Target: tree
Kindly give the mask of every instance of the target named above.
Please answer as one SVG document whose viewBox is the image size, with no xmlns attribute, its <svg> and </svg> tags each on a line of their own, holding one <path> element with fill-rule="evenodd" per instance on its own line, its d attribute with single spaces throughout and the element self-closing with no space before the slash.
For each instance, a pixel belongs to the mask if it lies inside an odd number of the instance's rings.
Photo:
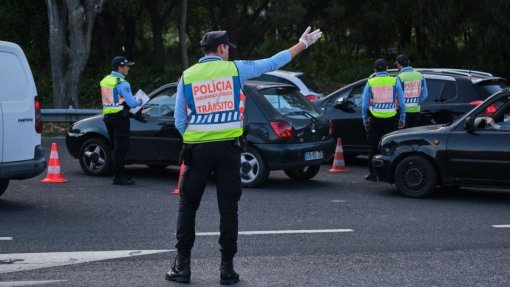
<svg viewBox="0 0 510 287">
<path fill-rule="evenodd" d="M 189 66 L 188 56 L 187 52 L 186 37 L 187 15 L 187 0 L 181 0 L 181 15 L 179 31 L 179 36 L 181 52 L 181 57 L 183 69 L 187 69 Z"/>
<path fill-rule="evenodd" d="M 87 63 L 90 52 L 90 44 L 94 22 L 97 14 L 102 10 L 105 0 L 69 0 L 65 1 L 51 0 L 46 0 L 49 24 L 49 38 L 51 65 L 51 70 L 53 86 L 53 103 L 55 108 L 62 108 L 70 106 L 75 107 L 79 107 L 79 101 L 77 93 L 78 85 L 81 74 Z"/>
</svg>

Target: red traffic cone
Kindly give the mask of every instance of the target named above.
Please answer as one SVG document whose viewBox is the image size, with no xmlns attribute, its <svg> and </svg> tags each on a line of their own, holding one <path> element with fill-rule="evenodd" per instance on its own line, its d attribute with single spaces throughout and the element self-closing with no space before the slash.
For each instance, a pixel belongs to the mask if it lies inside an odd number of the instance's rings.
<svg viewBox="0 0 510 287">
<path fill-rule="evenodd" d="M 62 178 L 61 173 L 59 160 L 57 148 L 57 144 L 56 143 L 52 143 L 47 174 L 47 176 L 45 179 L 41 180 L 41 182 L 48 183 L 62 183 L 67 181 L 66 179 Z"/>
<path fill-rule="evenodd" d="M 345 163 L 343 153 L 341 138 L 338 138 L 335 152 L 333 164 L 331 169 L 329 169 L 329 172 L 336 173 L 344 173 L 348 172 L 346 166 L 345 168 Z"/>
<path fill-rule="evenodd" d="M 183 162 L 180 167 L 178 182 L 177 186 L 175 187 L 171 193 L 172 194 L 176 195 L 180 195 L 180 190 L 179 190 L 181 182 L 182 174 L 185 168 L 185 166 Z"/>
</svg>

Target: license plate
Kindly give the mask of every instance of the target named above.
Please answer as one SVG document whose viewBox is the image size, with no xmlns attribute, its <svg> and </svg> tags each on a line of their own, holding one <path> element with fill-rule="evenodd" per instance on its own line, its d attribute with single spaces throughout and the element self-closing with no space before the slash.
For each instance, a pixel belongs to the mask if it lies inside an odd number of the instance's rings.
<svg viewBox="0 0 510 287">
<path fill-rule="evenodd" d="M 321 159 L 323 158 L 323 151 L 313 151 L 309 152 L 305 152 L 305 156 L 304 154 L 305 161 Z"/>
</svg>

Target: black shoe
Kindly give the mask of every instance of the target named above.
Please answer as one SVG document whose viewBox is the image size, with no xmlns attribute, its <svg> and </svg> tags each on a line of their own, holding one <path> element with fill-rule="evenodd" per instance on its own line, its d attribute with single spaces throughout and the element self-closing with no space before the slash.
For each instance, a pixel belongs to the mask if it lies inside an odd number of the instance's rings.
<svg viewBox="0 0 510 287">
<path fill-rule="evenodd" d="M 374 173 L 370 173 L 366 175 L 365 178 L 368 181 L 377 181 L 377 178 L 375 174 Z"/>
<path fill-rule="evenodd" d="M 231 259 L 232 260 L 221 261 L 220 272 L 220 284 L 223 285 L 231 285 L 236 283 L 239 282 L 239 274 L 234 271 L 233 264 L 233 260 Z"/>
<path fill-rule="evenodd" d="M 173 281 L 181 283 L 189 283 L 190 281 L 191 274 L 190 267 L 190 257 L 186 257 L 178 254 L 175 259 L 174 263 L 171 270 L 167 272 L 165 276 L 166 280 Z"/>
<path fill-rule="evenodd" d="M 134 185 L 135 183 L 132 179 L 125 177 L 115 177 L 114 176 L 112 185 Z"/>
</svg>

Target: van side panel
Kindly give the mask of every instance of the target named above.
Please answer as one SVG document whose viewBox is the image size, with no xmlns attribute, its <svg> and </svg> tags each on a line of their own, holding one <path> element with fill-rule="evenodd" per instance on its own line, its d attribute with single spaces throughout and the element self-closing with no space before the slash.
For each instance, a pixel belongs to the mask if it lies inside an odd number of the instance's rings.
<svg viewBox="0 0 510 287">
<path fill-rule="evenodd" d="M 3 122 L 3 118 L 2 105 L 0 101 L 0 163 L 4 162 L 3 161 L 3 145 L 4 147 L 3 140 L 4 136 L 3 135 L 5 128 L 4 130 Z M 1 175 L 2 168 L 0 164 L 0 173 Z"/>
<path fill-rule="evenodd" d="M 41 144 L 41 135 L 35 131 L 35 117 L 34 98 L 36 95 L 36 90 L 35 85 L 31 71 L 25 56 L 20 47 L 16 45 L 7 45 L 6 42 L 0 42 L 0 80 L 0 104 L 2 108 L 3 125 L 2 130 L 3 131 L 2 154 L 1 162 L 10 162 L 34 159 L 36 146 Z"/>
</svg>

